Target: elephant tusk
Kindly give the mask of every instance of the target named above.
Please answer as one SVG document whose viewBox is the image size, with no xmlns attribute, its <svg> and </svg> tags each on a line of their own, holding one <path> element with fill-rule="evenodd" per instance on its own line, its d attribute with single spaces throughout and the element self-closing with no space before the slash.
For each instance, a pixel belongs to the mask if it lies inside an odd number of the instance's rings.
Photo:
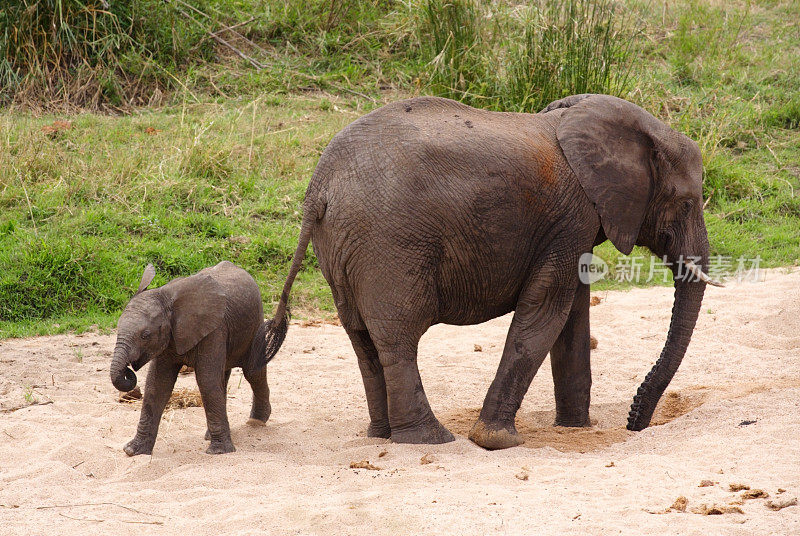
<svg viewBox="0 0 800 536">
<path fill-rule="evenodd" d="M 720 287 L 724 287 L 725 285 L 719 282 L 712 279 L 706 274 L 702 270 L 700 267 L 690 260 L 685 260 L 684 265 L 690 273 L 694 275 L 697 279 L 713 286 Z"/>
</svg>

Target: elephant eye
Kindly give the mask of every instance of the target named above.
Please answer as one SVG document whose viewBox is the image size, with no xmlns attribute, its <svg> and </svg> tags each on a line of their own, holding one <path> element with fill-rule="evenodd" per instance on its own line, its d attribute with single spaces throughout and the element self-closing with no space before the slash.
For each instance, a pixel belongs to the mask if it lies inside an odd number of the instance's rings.
<svg viewBox="0 0 800 536">
<path fill-rule="evenodd" d="M 141 334 L 141 338 L 143 339 L 147 339 L 150 337 L 151 333 L 149 330 L 144 330 Z"/>
</svg>

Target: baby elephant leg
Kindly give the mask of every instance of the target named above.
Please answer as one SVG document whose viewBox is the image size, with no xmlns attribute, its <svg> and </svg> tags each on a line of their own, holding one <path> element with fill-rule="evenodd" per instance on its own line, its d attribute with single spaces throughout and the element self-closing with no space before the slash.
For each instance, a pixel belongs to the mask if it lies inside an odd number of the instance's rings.
<svg viewBox="0 0 800 536">
<path fill-rule="evenodd" d="M 211 442 L 206 452 L 210 454 L 220 454 L 236 451 L 231 439 L 226 407 L 226 382 L 225 357 L 226 347 L 224 335 L 219 331 L 208 336 L 198 348 L 195 372 L 198 385 L 202 398 Z"/>
<path fill-rule="evenodd" d="M 150 362 L 146 383 L 140 419 L 135 438 L 126 444 L 123 449 L 128 456 L 133 456 L 141 454 L 152 454 L 161 417 L 174 387 L 181 365 L 167 360 L 156 358 Z"/>
<path fill-rule="evenodd" d="M 267 367 L 266 366 L 254 373 L 244 373 L 245 378 L 252 388 L 253 396 L 250 417 L 247 423 L 254 426 L 261 426 L 265 425 L 271 414 L 270 393 L 267 381 Z"/>
<path fill-rule="evenodd" d="M 227 397 L 228 388 L 228 385 L 231 373 L 231 369 L 229 369 L 225 371 L 224 383 L 224 389 Z M 209 429 L 207 428 L 204 439 L 208 441 L 209 440 L 211 440 L 211 433 Z"/>
</svg>

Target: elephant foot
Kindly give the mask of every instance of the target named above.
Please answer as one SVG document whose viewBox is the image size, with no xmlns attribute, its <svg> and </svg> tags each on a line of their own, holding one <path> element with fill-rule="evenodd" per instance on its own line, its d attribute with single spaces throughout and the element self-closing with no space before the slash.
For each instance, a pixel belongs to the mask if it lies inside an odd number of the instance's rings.
<svg viewBox="0 0 800 536">
<path fill-rule="evenodd" d="M 513 423 L 506 426 L 493 426 L 486 423 L 479 418 L 472 428 L 469 434 L 468 438 L 478 445 L 486 449 L 491 450 L 503 449 L 518 446 L 524 443 L 524 441 L 517 432 Z"/>
<path fill-rule="evenodd" d="M 374 438 L 382 438 L 389 439 L 391 436 L 391 430 L 387 420 L 386 422 L 382 422 L 378 423 L 371 422 L 368 427 L 367 432 L 367 437 Z"/>
<path fill-rule="evenodd" d="M 557 414 L 554 422 L 554 426 L 573 427 L 590 427 L 591 424 L 588 413 L 584 414 L 578 415 L 561 415 Z"/>
<path fill-rule="evenodd" d="M 261 427 L 266 426 L 266 420 L 263 420 L 252 417 L 248 419 L 247 424 L 248 425 L 252 427 Z"/>
<path fill-rule="evenodd" d="M 223 441 L 216 441 L 212 440 L 210 445 L 206 451 L 206 453 L 211 454 L 222 454 L 234 452 L 236 450 L 231 440 L 228 439 Z"/>
<path fill-rule="evenodd" d="M 266 424 L 271 414 L 271 407 L 268 406 L 264 408 L 255 409 L 255 408 L 251 410 L 250 417 L 251 420 L 256 420 Z"/>
<path fill-rule="evenodd" d="M 432 420 L 426 422 L 420 425 L 410 428 L 400 430 L 392 429 L 390 439 L 396 443 L 427 444 L 440 444 L 454 441 L 455 439 L 452 433 L 432 417 Z"/>
<path fill-rule="evenodd" d="M 134 438 L 123 447 L 124 452 L 129 456 L 133 456 L 145 454 L 146 455 L 151 455 L 153 450 L 154 442 L 138 438 Z"/>
</svg>

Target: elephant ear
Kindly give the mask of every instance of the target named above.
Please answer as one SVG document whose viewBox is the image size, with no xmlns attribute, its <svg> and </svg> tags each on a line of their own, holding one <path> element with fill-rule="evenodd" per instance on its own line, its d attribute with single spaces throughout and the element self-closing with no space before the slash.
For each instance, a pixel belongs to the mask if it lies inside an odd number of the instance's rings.
<svg viewBox="0 0 800 536">
<path fill-rule="evenodd" d="M 142 276 L 139 286 L 135 294 L 138 294 L 142 292 L 147 288 L 154 278 L 156 274 L 155 270 L 152 264 L 148 264 L 145 269 Z"/>
<path fill-rule="evenodd" d="M 172 335 L 178 355 L 183 355 L 193 348 L 204 338 L 223 324 L 226 302 L 223 288 L 216 280 L 207 274 L 201 273 L 169 283 L 162 288 L 164 293 L 171 302 L 171 321 Z"/>
<path fill-rule="evenodd" d="M 594 96 L 594 94 L 579 94 L 570 96 L 554 101 L 553 101 L 540 111 L 540 113 L 546 113 L 558 109 L 564 108 L 568 108 L 576 104 L 582 100 L 589 97 Z"/>
<path fill-rule="evenodd" d="M 565 108 L 556 132 L 559 143 L 568 163 L 597 211 L 606 235 L 618 250 L 629 255 L 635 243 L 654 189 L 657 142 L 669 130 L 667 126 L 639 107 L 622 99 L 605 95 L 580 95 L 552 103 L 545 109 Z"/>
</svg>

